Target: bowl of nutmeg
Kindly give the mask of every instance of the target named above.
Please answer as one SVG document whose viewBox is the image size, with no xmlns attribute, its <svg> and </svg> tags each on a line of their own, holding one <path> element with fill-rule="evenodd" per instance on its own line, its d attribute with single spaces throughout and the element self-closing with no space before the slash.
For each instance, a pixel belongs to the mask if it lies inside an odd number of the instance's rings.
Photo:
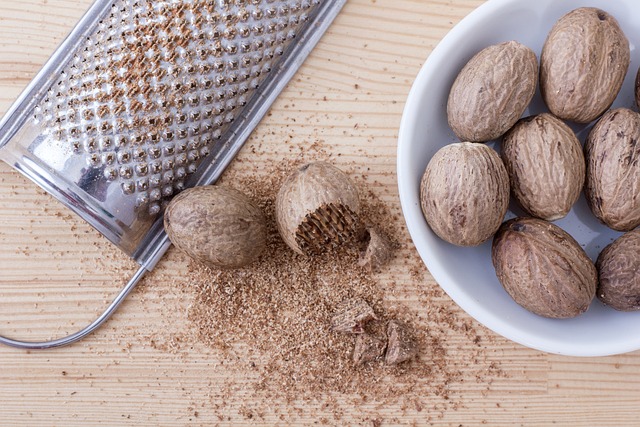
<svg viewBox="0 0 640 427">
<path fill-rule="evenodd" d="M 402 209 L 413 242 L 433 278 L 463 310 L 487 327 L 510 340 L 544 352 L 576 356 L 601 356 L 640 350 L 640 126 L 638 76 L 640 56 L 635 47 L 640 44 L 640 9 L 633 0 L 553 1 L 489 0 L 456 25 L 432 51 L 416 78 L 406 102 L 399 133 L 397 168 Z"/>
</svg>

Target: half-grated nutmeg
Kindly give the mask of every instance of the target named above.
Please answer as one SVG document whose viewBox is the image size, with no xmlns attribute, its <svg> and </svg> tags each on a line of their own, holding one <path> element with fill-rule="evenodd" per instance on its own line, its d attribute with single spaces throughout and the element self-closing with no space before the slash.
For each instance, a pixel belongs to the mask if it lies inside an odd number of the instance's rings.
<svg viewBox="0 0 640 427">
<path fill-rule="evenodd" d="M 359 220 L 357 214 L 344 205 L 331 203 L 326 205 L 321 206 L 313 212 L 307 214 L 303 221 L 298 227 L 295 234 L 297 246 L 304 252 L 312 252 L 316 253 L 321 252 L 328 247 L 336 247 L 354 239 L 357 233 Z"/>
<path fill-rule="evenodd" d="M 346 174 L 336 167 L 326 162 L 315 162 L 306 164 L 299 168 L 285 180 L 276 198 L 276 220 L 280 234 L 289 247 L 299 254 L 310 254 L 323 252 L 359 238 L 365 233 L 359 219 L 360 205 L 357 189 Z"/>
</svg>

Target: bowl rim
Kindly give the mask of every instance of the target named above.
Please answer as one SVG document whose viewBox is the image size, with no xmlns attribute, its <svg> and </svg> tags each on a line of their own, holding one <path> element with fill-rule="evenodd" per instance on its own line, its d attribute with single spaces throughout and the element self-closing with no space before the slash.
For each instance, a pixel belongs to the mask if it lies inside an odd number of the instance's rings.
<svg viewBox="0 0 640 427">
<path fill-rule="evenodd" d="M 512 341 L 530 348 L 549 353 L 562 355 L 588 357 L 613 355 L 625 353 L 640 349 L 640 334 L 630 334 L 626 340 L 609 344 L 605 347 L 589 343 L 561 342 L 520 329 L 513 327 L 496 313 L 477 304 L 462 291 L 449 277 L 446 271 L 440 264 L 430 261 L 433 251 L 429 245 L 419 239 L 418 222 L 426 223 L 420 207 L 419 195 L 414 194 L 410 184 L 412 178 L 400 173 L 405 167 L 411 157 L 409 129 L 413 129 L 418 119 L 415 113 L 425 87 L 428 83 L 428 75 L 436 71 L 443 62 L 447 60 L 446 54 L 451 49 L 464 42 L 464 37 L 470 27 L 502 8 L 520 4 L 524 0 L 488 0 L 468 14 L 445 35 L 431 52 L 420 69 L 413 83 L 405 103 L 398 133 L 397 159 L 396 164 L 399 196 L 402 213 L 410 236 L 423 262 L 436 282 L 459 307 L 481 324 L 498 334 Z"/>
</svg>

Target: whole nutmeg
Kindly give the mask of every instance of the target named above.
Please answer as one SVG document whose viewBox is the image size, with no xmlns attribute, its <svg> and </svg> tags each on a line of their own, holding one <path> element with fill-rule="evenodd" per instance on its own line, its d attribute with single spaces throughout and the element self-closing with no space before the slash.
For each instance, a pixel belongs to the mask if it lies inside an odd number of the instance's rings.
<svg viewBox="0 0 640 427">
<path fill-rule="evenodd" d="M 640 225 L 640 114 L 624 107 L 606 112 L 590 132 L 585 143 L 586 175 L 585 195 L 592 212 L 601 221 L 612 229 L 620 231 L 629 231 Z"/>
<path fill-rule="evenodd" d="M 565 123 L 547 112 L 539 115 L 521 119 L 505 136 L 502 142 L 502 158 L 508 171 L 511 188 L 515 197 L 526 212 L 533 216 L 550 221 L 564 217 L 578 199 L 585 181 L 585 161 L 581 145 L 575 134 Z"/>
<path fill-rule="evenodd" d="M 538 65 L 534 51 L 515 41 L 488 46 L 472 57 L 459 73 L 453 84 L 448 97 L 447 110 L 448 121 L 451 128 L 461 141 L 484 142 L 500 137 L 520 118 L 532 99 L 537 85 Z"/>
<path fill-rule="evenodd" d="M 569 318 L 574 317 L 586 311 L 595 295 L 597 282 L 597 272 L 593 263 L 578 243 L 567 233 L 556 225 L 537 218 L 514 218 L 504 223 L 495 235 L 492 246 L 492 261 L 499 281 L 515 302 L 531 312 L 541 316 L 552 318 Z"/>
<path fill-rule="evenodd" d="M 622 86 L 630 61 L 630 51 L 629 42 L 615 18 L 602 10 L 590 7 L 582 7 L 574 10 L 561 17 L 551 29 L 543 46 L 540 59 L 540 87 L 543 98 L 551 112 L 559 118 L 580 123 L 587 123 L 597 118 L 611 106 Z"/>
<path fill-rule="evenodd" d="M 420 196 L 422 211 L 430 227 L 439 237 L 448 242 L 460 246 L 476 246 L 490 238 L 500 226 L 508 207 L 509 199 L 509 178 L 503 162 L 495 151 L 486 145 L 467 142 L 445 145 L 431 159 L 422 178 L 420 188 Z"/>
<path fill-rule="evenodd" d="M 636 229 L 621 236 L 602 251 L 599 256 L 596 263 L 599 276 L 599 284 L 597 290 L 597 297 L 605 304 L 617 310 L 626 311 L 633 311 L 640 310 L 640 229 Z"/>
<path fill-rule="evenodd" d="M 262 211 L 246 195 L 235 189 L 214 185 L 189 188 L 180 193 L 168 204 L 164 217 L 164 227 L 172 243 L 194 259 L 211 267 L 234 268 L 245 266 L 254 261 L 265 250 L 267 234 L 266 220 Z"/>
<path fill-rule="evenodd" d="M 279 232 L 288 246 L 300 254 L 320 253 L 327 249 L 338 246 L 357 238 L 362 231 L 359 220 L 360 206 L 357 189 L 346 174 L 336 167 L 326 162 L 314 162 L 302 166 L 287 178 L 278 192 L 276 200 L 276 220 Z"/>
</svg>

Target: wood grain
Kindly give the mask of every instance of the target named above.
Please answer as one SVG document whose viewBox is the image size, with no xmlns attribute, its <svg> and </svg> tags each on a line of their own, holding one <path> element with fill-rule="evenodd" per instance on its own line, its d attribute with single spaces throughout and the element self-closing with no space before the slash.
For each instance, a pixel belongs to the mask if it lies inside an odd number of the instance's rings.
<svg viewBox="0 0 640 427">
<path fill-rule="evenodd" d="M 212 352 L 195 343 L 185 352 L 172 352 L 172 338 L 189 325 L 185 314 L 191 297 L 182 278 L 187 259 L 173 249 L 105 327 L 76 345 L 46 352 L 24 352 L 0 346 L 0 426 L 71 425 L 303 425 L 324 424 L 383 425 L 530 425 L 611 426 L 636 425 L 640 390 L 640 352 L 612 357 L 588 359 L 547 355 L 512 343 L 479 326 L 443 294 L 430 304 L 452 312 L 477 330 L 476 342 L 443 324 L 430 324 L 446 333 L 449 363 L 461 366 L 460 375 L 450 386 L 450 402 L 433 397 L 424 408 L 406 408 L 400 403 L 379 408 L 372 402 L 356 406 L 349 403 L 349 396 L 341 396 L 343 418 L 338 423 L 323 405 L 307 402 L 245 402 L 250 376 L 235 378 L 229 391 L 229 373 Z M 404 102 L 414 78 L 426 57 L 448 30 L 483 2 L 431 0 L 351 0 L 248 142 L 229 173 L 238 176 L 266 168 L 271 162 L 303 155 L 320 144 L 322 153 L 365 183 L 394 212 L 398 228 L 403 229 L 396 187 L 395 164 L 396 137 Z M 90 227 L 5 164 L 0 164 L 0 326 L 1 333 L 35 339 L 70 333 L 96 317 L 136 266 Z M 0 112 L 5 112 L 89 5 L 90 0 L 0 0 Z M 419 308 L 417 294 L 437 286 L 426 271 L 422 281 L 411 280 L 406 263 L 394 262 L 394 283 L 387 283 L 389 299 Z M 403 259 L 418 260 L 407 233 L 403 233 Z M 248 418 L 247 408 L 266 408 L 262 416 Z M 484 356 L 475 363 L 468 363 L 480 350 Z M 164 347 L 153 344 L 162 338 Z"/>
</svg>

